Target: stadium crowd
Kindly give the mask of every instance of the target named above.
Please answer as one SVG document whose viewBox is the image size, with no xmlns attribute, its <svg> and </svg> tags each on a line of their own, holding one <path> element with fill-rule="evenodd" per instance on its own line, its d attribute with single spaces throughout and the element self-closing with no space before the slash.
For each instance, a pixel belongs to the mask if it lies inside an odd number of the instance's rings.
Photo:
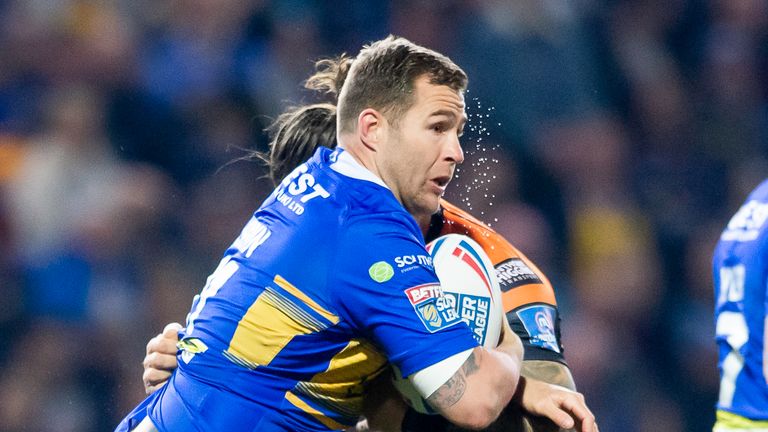
<svg viewBox="0 0 768 432">
<path fill-rule="evenodd" d="M 345 0 L 330 2 L 306 0 L 0 0 L 0 326 L 0 431 L 108 431 L 142 398 L 141 367 L 145 342 L 170 320 L 182 320 L 220 255 L 270 188 L 261 164 L 242 160 L 248 149 L 265 150 L 265 126 L 286 107 L 313 98 L 297 84 L 308 76 L 314 60 L 347 51 L 354 54 L 362 43 L 394 33 L 445 53 L 465 69 L 471 78 L 467 97 L 470 120 L 464 142 L 467 159 L 450 188 L 451 200 L 473 211 L 533 259 L 553 281 L 560 306 L 566 358 L 603 431 L 705 431 L 711 427 L 718 384 L 714 335 L 711 257 L 719 232 L 749 191 L 768 175 L 768 3 L 761 0 L 515 0 Z"/>
</svg>

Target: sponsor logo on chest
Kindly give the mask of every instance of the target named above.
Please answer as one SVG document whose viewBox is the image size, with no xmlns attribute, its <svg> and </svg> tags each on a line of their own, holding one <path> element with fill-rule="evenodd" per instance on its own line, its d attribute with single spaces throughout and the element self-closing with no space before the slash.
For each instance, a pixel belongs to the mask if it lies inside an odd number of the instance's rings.
<svg viewBox="0 0 768 432">
<path fill-rule="evenodd" d="M 404 255 L 395 258 L 394 260 L 397 267 L 401 269 L 407 266 L 415 266 L 415 265 L 428 267 L 432 268 L 432 257 L 427 255 Z"/>
</svg>

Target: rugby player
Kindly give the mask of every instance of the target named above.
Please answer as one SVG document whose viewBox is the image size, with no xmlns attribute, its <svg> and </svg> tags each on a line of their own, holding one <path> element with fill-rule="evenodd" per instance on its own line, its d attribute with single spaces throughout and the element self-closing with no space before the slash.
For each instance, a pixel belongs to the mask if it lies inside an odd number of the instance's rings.
<svg viewBox="0 0 768 432">
<path fill-rule="evenodd" d="M 714 432 L 759 431 L 768 431 L 768 350 L 766 346 L 766 326 L 768 298 L 766 294 L 768 275 L 768 179 L 755 189 L 731 219 L 721 235 L 714 252 L 713 263 L 715 298 L 716 339 L 719 350 L 718 366 L 721 379 Z"/>
<path fill-rule="evenodd" d="M 510 324 L 523 342 L 525 353 L 522 372 L 524 376 L 563 386 L 575 391 L 575 385 L 563 357 L 560 341 L 559 318 L 553 288 L 544 274 L 523 254 L 501 236 L 467 213 L 442 199 L 440 210 L 432 216 L 429 223 L 421 226 L 427 242 L 445 234 L 454 233 L 468 235 L 482 245 L 496 267 L 503 294 L 504 307 Z M 317 104 L 298 108 L 280 116 L 273 126 L 270 153 L 262 158 L 268 162 L 270 178 L 277 184 L 284 172 L 289 172 L 305 158 L 309 158 L 318 146 L 335 147 L 336 106 L 328 104 Z M 177 363 L 176 359 L 179 324 L 169 324 L 163 332 L 148 342 L 143 380 L 148 395 L 164 384 Z M 438 416 L 422 416 L 409 409 L 403 430 L 420 430 L 441 431 L 449 427 L 443 418 Z M 505 430 L 553 430 L 552 422 L 541 419 L 523 418 L 514 406 L 510 406 L 508 415 L 501 420 L 507 427 L 511 423 L 524 422 L 528 425 Z M 398 413 L 390 411 L 384 416 L 373 406 L 371 416 L 397 423 Z M 529 422 L 535 422 L 537 427 L 532 429 Z M 536 317 L 547 322 L 537 322 Z"/>
<path fill-rule="evenodd" d="M 563 359 L 559 330 L 559 317 L 552 287 L 544 274 L 524 255 L 502 237 L 461 209 L 441 199 L 441 208 L 431 219 L 430 223 L 421 226 L 428 242 L 437 237 L 450 233 L 466 234 L 479 242 L 487 252 L 496 267 L 503 293 L 504 304 L 510 324 L 523 341 L 525 352 L 522 372 L 524 376 L 563 386 L 575 390 L 571 375 Z M 318 146 L 335 147 L 336 107 L 330 104 L 317 104 L 297 108 L 280 116 L 271 128 L 270 154 L 256 156 L 268 163 L 270 179 L 276 184 L 299 164 L 313 154 Z M 176 358 L 179 324 L 169 324 L 164 331 L 148 343 L 143 380 L 148 394 L 164 384 L 177 363 Z M 523 416 L 517 406 L 510 405 L 503 416 L 490 430 L 526 430 L 547 431 L 559 429 L 548 420 Z M 331 93 L 336 94 L 335 83 L 342 82 L 349 59 L 341 58 L 334 61 L 323 61 L 321 65 L 330 69 L 313 77 L 309 82 L 320 84 Z M 406 415 L 403 431 L 429 430 L 438 432 L 449 428 L 443 417 L 420 415 L 411 409 Z M 385 410 L 373 403 L 368 413 L 377 427 L 384 421 L 397 425 L 404 414 L 396 409 Z"/>
<path fill-rule="evenodd" d="M 437 411 L 454 423 L 475 428 L 489 424 L 510 399 L 516 387 L 522 353 L 519 339 L 505 324 L 499 348 L 488 350 L 478 346 L 450 310 L 441 309 L 442 321 L 428 323 L 402 292 L 412 288 L 440 292 L 434 270 L 423 264 L 405 273 L 367 281 L 360 270 L 385 255 L 424 254 L 423 237 L 415 220 L 430 220 L 456 164 L 464 159 L 457 139 L 465 122 L 463 94 L 467 79 L 460 69 L 443 56 L 397 38 L 388 38 L 362 50 L 339 97 L 338 150 L 322 149 L 288 176 L 255 214 L 212 277 L 188 317 L 180 365 L 167 384 L 145 403 L 153 423 L 161 430 L 193 428 L 280 430 L 330 430 L 344 428 L 358 411 L 366 381 L 380 373 L 388 360 L 398 365 Z M 594 420 L 578 394 L 530 380 L 521 385 L 521 405 L 535 414 L 546 415 L 567 428 L 579 421 L 584 431 L 595 430 Z M 324 247 L 310 256 L 314 264 L 295 271 L 291 264 L 304 265 L 305 249 L 320 244 Z M 374 251 L 354 249 L 358 242 L 377 245 Z M 384 351 L 384 356 L 372 348 L 368 338 Z M 308 215 L 326 216 L 324 225 Z M 435 307 L 440 308 L 440 295 L 434 294 Z M 332 276 L 326 269 L 335 264 Z M 347 259 L 340 267 L 339 255 Z M 343 221 L 345 229 L 333 225 Z"/>
</svg>

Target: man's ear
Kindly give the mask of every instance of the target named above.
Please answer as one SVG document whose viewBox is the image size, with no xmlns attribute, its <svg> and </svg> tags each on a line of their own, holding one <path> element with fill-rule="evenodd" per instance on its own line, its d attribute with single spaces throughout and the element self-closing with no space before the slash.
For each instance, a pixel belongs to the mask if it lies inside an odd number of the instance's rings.
<svg viewBox="0 0 768 432">
<path fill-rule="evenodd" d="M 362 111 L 358 117 L 358 131 L 361 142 L 372 151 L 376 151 L 384 139 L 386 132 L 386 120 L 382 114 L 376 110 L 371 108 L 369 108 Z"/>
</svg>

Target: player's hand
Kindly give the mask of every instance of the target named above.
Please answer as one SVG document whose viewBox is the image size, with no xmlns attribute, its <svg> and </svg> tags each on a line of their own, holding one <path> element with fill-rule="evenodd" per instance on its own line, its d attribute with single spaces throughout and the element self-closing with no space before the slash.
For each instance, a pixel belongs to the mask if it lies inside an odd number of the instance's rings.
<svg viewBox="0 0 768 432">
<path fill-rule="evenodd" d="M 156 391 L 166 383 L 172 373 L 178 366 L 176 355 L 177 349 L 176 345 L 179 340 L 178 334 L 182 327 L 179 323 L 171 323 L 166 325 L 162 333 L 157 335 L 149 341 L 146 347 L 146 355 L 143 361 L 144 372 L 143 373 L 143 381 L 146 394 L 150 394 Z"/>
<path fill-rule="evenodd" d="M 559 386 L 528 378 L 521 377 L 517 392 L 513 400 L 522 406 L 524 410 L 531 414 L 548 418 L 561 428 L 581 432 L 599 432 L 594 416 L 587 406 L 582 394 Z"/>
</svg>

